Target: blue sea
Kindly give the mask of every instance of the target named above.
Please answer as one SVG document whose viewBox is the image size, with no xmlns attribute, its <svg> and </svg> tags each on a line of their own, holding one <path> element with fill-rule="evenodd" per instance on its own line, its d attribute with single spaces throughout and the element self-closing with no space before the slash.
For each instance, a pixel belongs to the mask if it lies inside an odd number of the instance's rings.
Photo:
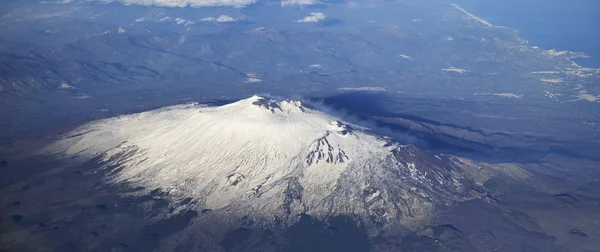
<svg viewBox="0 0 600 252">
<path fill-rule="evenodd" d="M 565 50 L 585 53 L 592 58 L 575 59 L 575 62 L 585 67 L 600 68 L 600 0 L 479 0 L 455 0 L 456 3 L 469 12 L 495 25 L 504 26 L 518 30 L 520 36 L 531 43 L 545 49 Z"/>
</svg>

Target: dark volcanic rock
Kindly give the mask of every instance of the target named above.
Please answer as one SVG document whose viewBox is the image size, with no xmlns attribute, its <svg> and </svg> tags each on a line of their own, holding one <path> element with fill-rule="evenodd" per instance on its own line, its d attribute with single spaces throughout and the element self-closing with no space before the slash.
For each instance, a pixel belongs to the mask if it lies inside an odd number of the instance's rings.
<svg viewBox="0 0 600 252">
<path fill-rule="evenodd" d="M 223 247 L 225 251 L 243 251 L 245 250 L 240 248 L 252 235 L 252 231 L 246 228 L 239 228 L 227 233 L 221 242 L 221 246 Z"/>
<path fill-rule="evenodd" d="M 329 224 L 317 221 L 307 215 L 302 215 L 299 222 L 289 228 L 284 235 L 285 243 L 283 251 L 289 252 L 312 251 L 353 251 L 357 252 L 370 250 L 371 246 L 365 229 L 357 226 L 350 217 L 336 217 L 329 220 Z"/>
<path fill-rule="evenodd" d="M 509 209 L 507 215 L 508 217 L 512 219 L 524 228 L 529 231 L 541 233 L 543 233 L 543 229 L 536 223 L 534 219 L 525 213 L 520 211 Z"/>
<path fill-rule="evenodd" d="M 582 231 L 577 229 L 571 229 L 568 233 L 571 235 L 581 237 L 587 237 L 588 235 Z"/>
<path fill-rule="evenodd" d="M 23 216 L 21 215 L 11 215 L 10 217 L 12 221 L 16 222 L 20 222 L 23 218 Z"/>
<path fill-rule="evenodd" d="M 561 193 L 563 194 L 557 194 L 552 197 L 558 201 L 566 203 L 572 205 L 577 205 L 581 202 L 579 200 L 571 195 L 566 193 Z"/>
</svg>

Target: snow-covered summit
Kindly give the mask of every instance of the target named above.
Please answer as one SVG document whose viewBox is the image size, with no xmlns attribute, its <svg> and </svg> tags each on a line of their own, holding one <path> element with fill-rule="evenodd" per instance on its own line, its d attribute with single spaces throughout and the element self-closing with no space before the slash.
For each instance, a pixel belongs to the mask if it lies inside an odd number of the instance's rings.
<svg viewBox="0 0 600 252">
<path fill-rule="evenodd" d="M 322 112 L 300 101 L 255 96 L 223 106 L 180 105 L 142 113 L 122 116 L 93 122 L 80 127 L 50 146 L 46 151 L 82 161 L 101 156 L 107 165 L 120 167 L 108 181 L 147 188 L 146 192 L 158 188 L 167 193 L 173 201 L 190 197 L 194 200 L 188 207 L 199 209 L 211 209 L 212 216 L 249 216 L 258 221 L 268 222 L 276 217 L 292 224 L 299 212 L 322 218 L 338 215 L 358 216 L 367 223 L 408 223 L 426 218 L 435 210 L 435 205 L 445 205 L 464 198 L 469 182 L 447 158 L 437 159 L 431 154 L 409 146 L 403 146 L 388 139 L 368 132 L 362 127 L 345 122 L 340 118 Z"/>
<path fill-rule="evenodd" d="M 299 113 L 304 112 L 309 108 L 306 108 L 304 104 L 300 101 L 296 100 L 279 100 L 275 98 L 264 97 L 256 95 L 248 99 L 254 105 L 265 108 L 273 113 L 279 113 L 277 112 L 286 113 Z"/>
</svg>

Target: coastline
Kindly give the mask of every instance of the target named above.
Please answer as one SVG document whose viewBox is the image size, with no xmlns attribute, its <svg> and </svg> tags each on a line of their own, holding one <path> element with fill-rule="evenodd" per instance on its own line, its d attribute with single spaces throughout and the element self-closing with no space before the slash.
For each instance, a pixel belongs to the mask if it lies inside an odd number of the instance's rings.
<svg viewBox="0 0 600 252">
<path fill-rule="evenodd" d="M 520 38 L 524 40 L 527 44 L 548 50 L 552 50 L 562 52 L 567 52 L 569 59 L 582 68 L 588 68 L 600 69 L 600 49 L 593 49 L 594 40 L 600 43 L 600 32 L 593 33 L 592 23 L 578 23 L 585 19 L 578 20 L 566 19 L 562 22 L 563 26 L 572 26 L 575 31 L 569 30 L 564 31 L 555 27 L 557 23 L 549 23 L 544 26 L 536 27 L 546 19 L 551 20 L 563 18 L 569 15 L 571 10 L 565 10 L 563 15 L 555 17 L 558 7 L 548 7 L 549 5 L 542 6 L 535 9 L 507 14 L 502 8 L 508 8 L 519 9 L 511 6 L 512 2 L 495 3 L 492 7 L 489 2 L 483 3 L 477 1 L 465 0 L 459 0 L 451 5 L 472 19 L 490 28 L 502 28 L 514 30 Z M 582 31 L 588 28 L 592 33 Z M 495 12 L 490 9 L 499 9 L 500 11 Z M 539 14 L 540 10 L 544 10 L 543 15 Z"/>
</svg>

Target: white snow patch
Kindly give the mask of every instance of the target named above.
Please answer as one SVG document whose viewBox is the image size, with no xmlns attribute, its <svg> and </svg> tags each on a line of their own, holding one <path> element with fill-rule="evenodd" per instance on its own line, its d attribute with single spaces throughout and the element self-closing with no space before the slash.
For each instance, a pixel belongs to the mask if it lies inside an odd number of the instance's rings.
<svg viewBox="0 0 600 252">
<path fill-rule="evenodd" d="M 416 177 L 419 173 L 419 172 L 416 168 L 416 166 L 414 162 L 409 162 L 408 164 L 407 162 L 407 167 L 409 170 L 412 177 Z"/>
</svg>

